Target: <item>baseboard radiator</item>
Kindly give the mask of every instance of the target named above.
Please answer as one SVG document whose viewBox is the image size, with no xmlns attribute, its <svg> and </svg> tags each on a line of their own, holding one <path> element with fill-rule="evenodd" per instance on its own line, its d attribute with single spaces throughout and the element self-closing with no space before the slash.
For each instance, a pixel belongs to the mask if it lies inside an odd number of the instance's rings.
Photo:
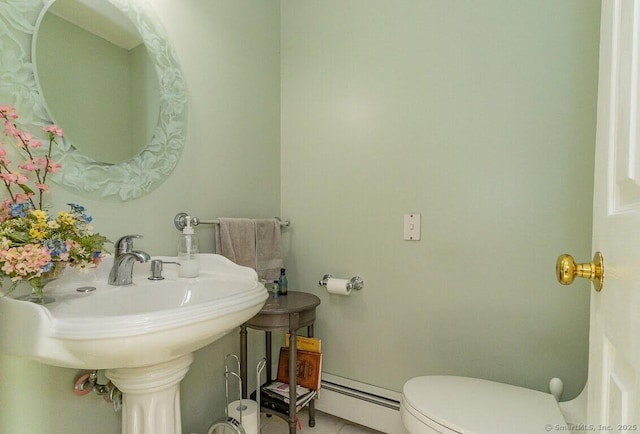
<svg viewBox="0 0 640 434">
<path fill-rule="evenodd" d="M 402 424 L 400 416 L 400 394 L 392 391 L 323 372 L 321 389 L 319 397 L 316 401 L 316 409 L 325 413 L 389 434 L 407 434 L 406 430 Z"/>
</svg>

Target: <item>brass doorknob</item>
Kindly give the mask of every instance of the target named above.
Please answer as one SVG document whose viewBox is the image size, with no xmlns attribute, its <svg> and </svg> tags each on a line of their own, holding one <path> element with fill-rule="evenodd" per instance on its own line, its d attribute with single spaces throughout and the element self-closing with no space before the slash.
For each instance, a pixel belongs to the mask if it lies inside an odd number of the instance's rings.
<svg viewBox="0 0 640 434">
<path fill-rule="evenodd" d="M 577 264 L 572 256 L 568 254 L 560 255 L 557 260 L 556 267 L 556 275 L 559 282 L 564 285 L 568 285 L 572 283 L 575 277 L 579 277 L 586 278 L 592 281 L 595 290 L 599 292 L 603 288 L 604 272 L 604 266 L 603 257 L 600 252 L 596 252 L 591 263 Z"/>
</svg>

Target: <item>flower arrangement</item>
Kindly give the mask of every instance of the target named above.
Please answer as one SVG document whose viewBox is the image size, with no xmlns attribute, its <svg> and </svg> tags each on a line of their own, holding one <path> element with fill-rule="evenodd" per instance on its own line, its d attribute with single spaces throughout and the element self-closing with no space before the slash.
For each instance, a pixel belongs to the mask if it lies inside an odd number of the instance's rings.
<svg viewBox="0 0 640 434">
<path fill-rule="evenodd" d="M 4 123 L 4 135 L 13 139 L 18 152 L 25 160 L 13 167 L 4 145 L 0 141 L 0 182 L 4 184 L 8 196 L 0 205 L 0 275 L 9 277 L 12 282 L 9 293 L 14 290 L 19 282 L 26 280 L 31 284 L 34 301 L 42 301 L 44 282 L 67 265 L 80 268 L 95 267 L 104 257 L 104 245 L 108 240 L 98 233 L 94 233 L 90 223 L 93 219 L 85 213 L 85 207 L 69 203 L 70 211 L 60 211 L 52 217 L 43 204 L 44 195 L 49 191 L 47 179 L 48 174 L 57 172 L 62 166 L 53 162 L 51 158 L 52 147 L 64 132 L 54 124 L 43 128 L 49 139 L 48 148 L 43 148 L 42 142 L 28 132 L 20 130 L 16 123 L 18 116 L 12 106 L 0 105 L 0 118 Z M 29 186 L 30 181 L 35 188 Z"/>
</svg>

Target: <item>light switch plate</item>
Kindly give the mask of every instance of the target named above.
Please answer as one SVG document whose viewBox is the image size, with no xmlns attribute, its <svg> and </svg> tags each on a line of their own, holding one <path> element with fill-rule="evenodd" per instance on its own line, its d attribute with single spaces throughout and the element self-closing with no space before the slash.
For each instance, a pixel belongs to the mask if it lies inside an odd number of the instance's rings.
<svg viewBox="0 0 640 434">
<path fill-rule="evenodd" d="M 403 240 L 414 241 L 420 240 L 421 214 L 419 213 L 413 213 L 409 214 L 404 214 L 404 235 Z"/>
</svg>

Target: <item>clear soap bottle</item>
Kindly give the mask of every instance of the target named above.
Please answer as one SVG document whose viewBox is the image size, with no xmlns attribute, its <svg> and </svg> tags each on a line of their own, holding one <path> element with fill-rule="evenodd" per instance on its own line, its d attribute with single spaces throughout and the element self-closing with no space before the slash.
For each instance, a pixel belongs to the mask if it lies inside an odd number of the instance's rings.
<svg viewBox="0 0 640 434">
<path fill-rule="evenodd" d="M 191 216 L 185 216 L 186 224 L 180 237 L 178 247 L 178 277 L 197 277 L 199 273 L 199 263 L 198 252 L 199 254 L 198 239 L 194 234 L 194 230 L 191 224 Z"/>
</svg>

